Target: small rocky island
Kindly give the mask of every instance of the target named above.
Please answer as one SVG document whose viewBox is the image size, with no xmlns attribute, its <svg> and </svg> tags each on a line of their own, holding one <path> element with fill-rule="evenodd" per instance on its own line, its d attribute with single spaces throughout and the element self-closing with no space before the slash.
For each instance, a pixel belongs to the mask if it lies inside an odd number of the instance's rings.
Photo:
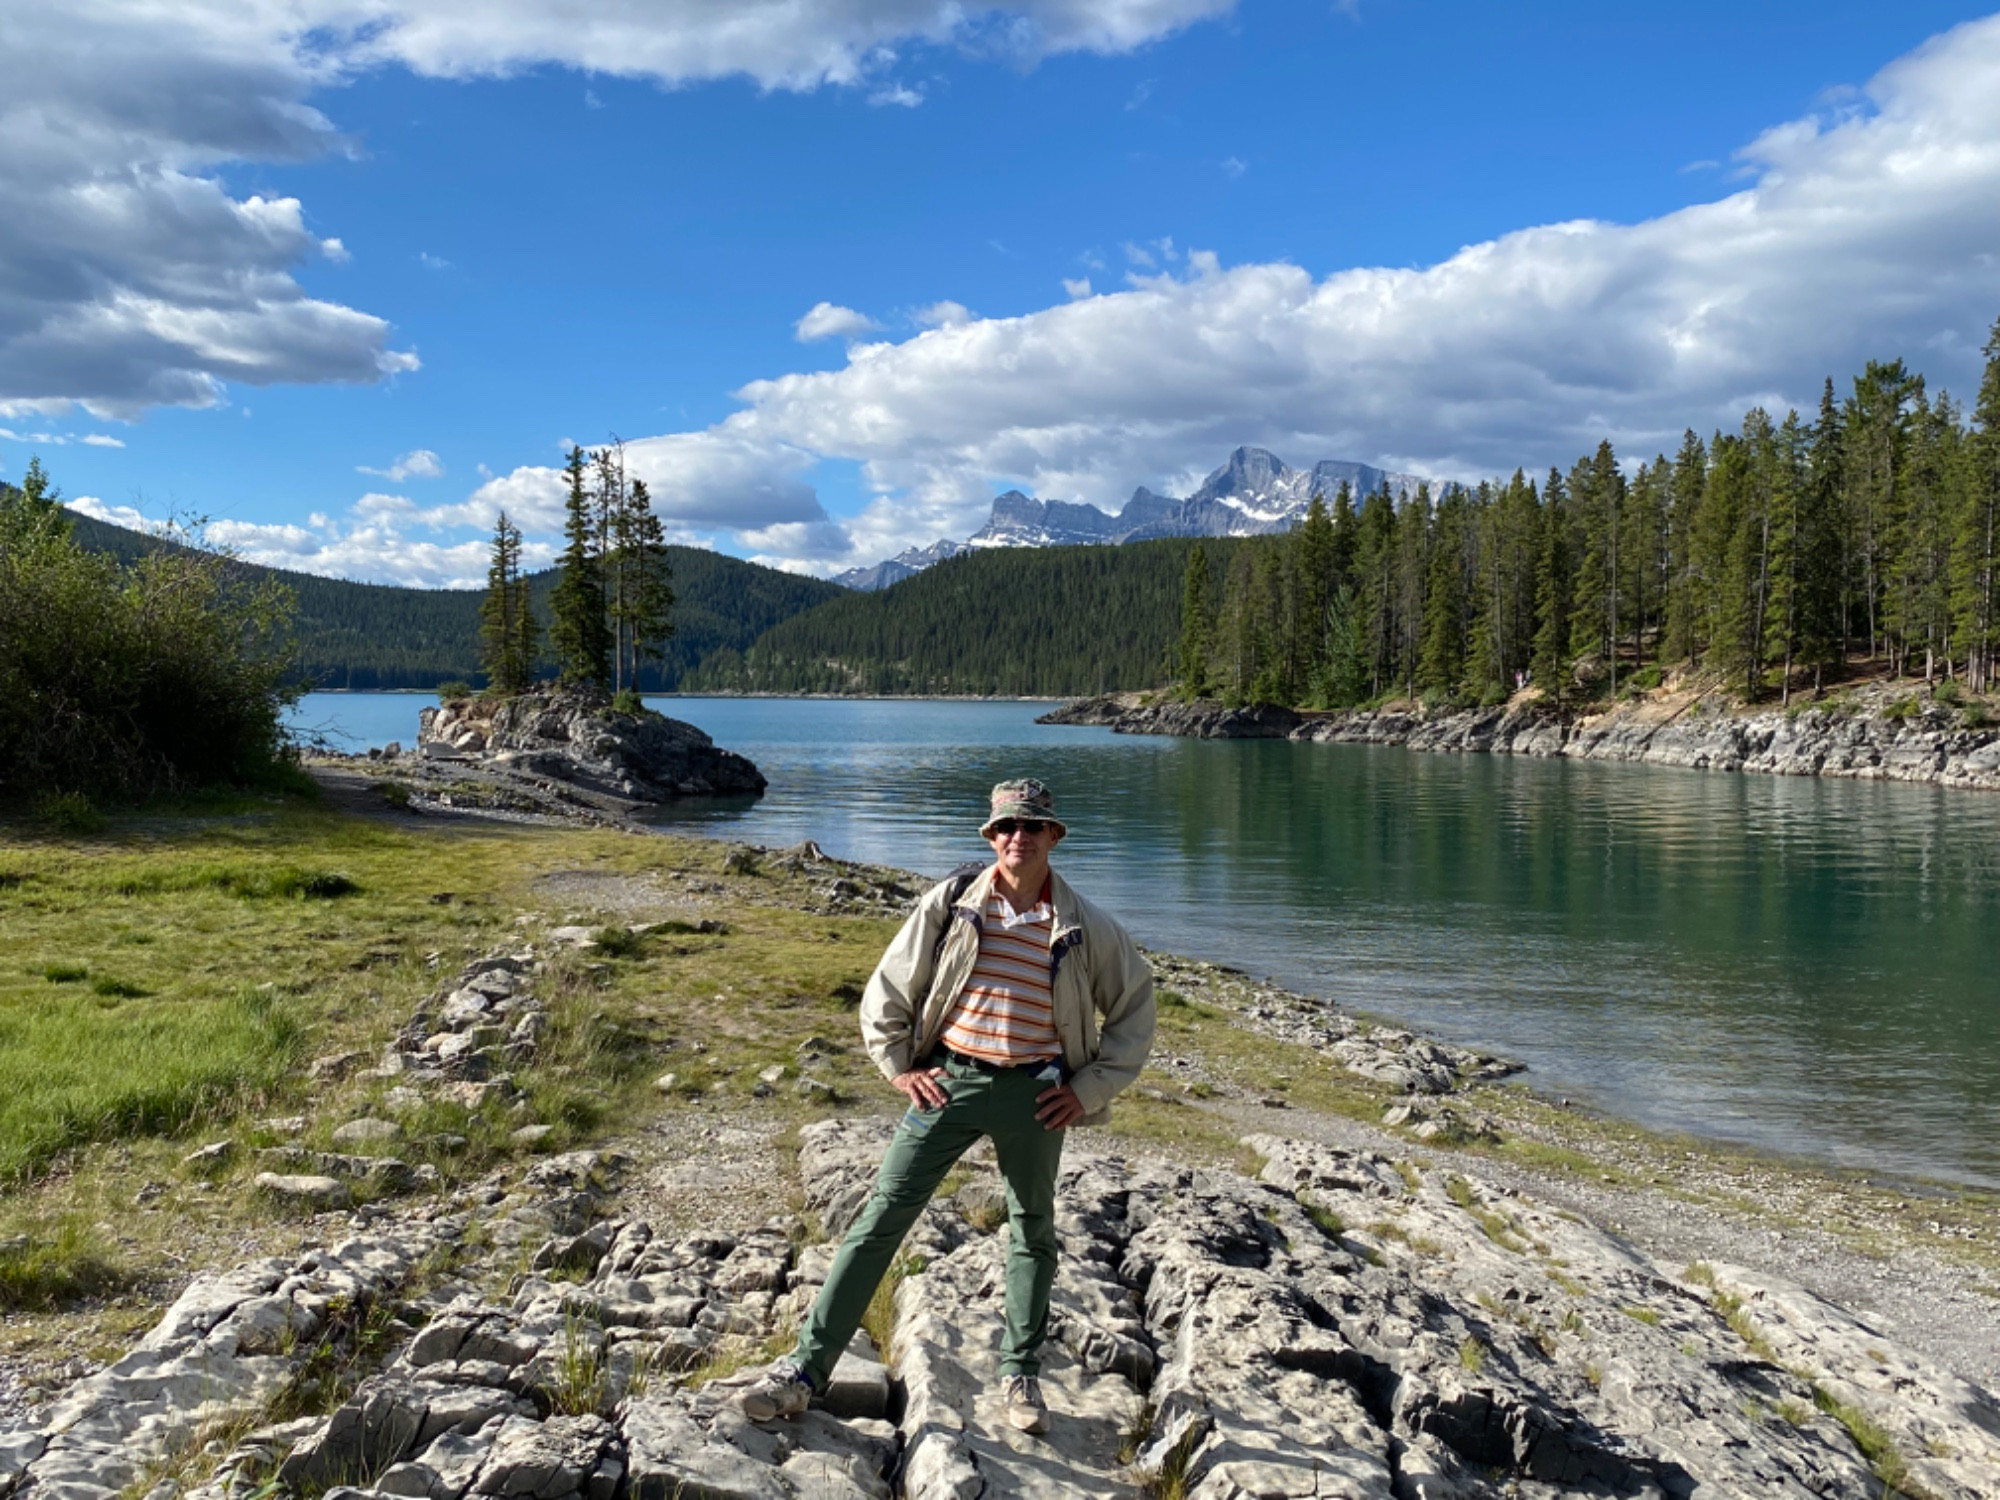
<svg viewBox="0 0 2000 1500">
<path fill-rule="evenodd" d="M 367 757 L 384 772 L 374 786 L 400 805 L 423 811 L 444 809 L 589 822 L 628 823 L 662 804 L 689 797 L 756 797 L 766 789 L 767 779 L 750 759 L 720 747 L 703 730 L 650 709 L 623 711 L 604 693 L 568 687 L 551 687 L 510 697 L 467 696 L 422 711 L 414 753 L 395 745 Z"/>
</svg>

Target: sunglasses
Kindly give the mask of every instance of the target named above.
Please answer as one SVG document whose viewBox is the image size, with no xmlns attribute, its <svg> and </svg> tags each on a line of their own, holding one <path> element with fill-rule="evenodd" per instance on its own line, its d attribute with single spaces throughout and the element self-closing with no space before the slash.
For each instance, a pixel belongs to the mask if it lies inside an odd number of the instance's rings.
<svg viewBox="0 0 2000 1500">
<path fill-rule="evenodd" d="M 1019 831 L 1036 837 L 1054 826 L 1046 820 L 1003 818 L 990 825 L 991 836 L 1008 837 Z"/>
</svg>

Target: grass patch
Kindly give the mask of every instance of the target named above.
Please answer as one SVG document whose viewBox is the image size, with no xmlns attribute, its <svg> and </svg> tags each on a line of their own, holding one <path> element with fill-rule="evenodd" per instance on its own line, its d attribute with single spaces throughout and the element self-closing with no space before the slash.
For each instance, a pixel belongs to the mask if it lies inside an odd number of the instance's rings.
<svg viewBox="0 0 2000 1500">
<path fill-rule="evenodd" d="M 1299 1203 L 1308 1218 L 1323 1232 L 1331 1238 L 1337 1240 L 1345 1233 L 1346 1227 L 1339 1215 L 1332 1210 L 1316 1202 L 1301 1198 Z"/>
<path fill-rule="evenodd" d="M 927 1263 L 923 1256 L 914 1255 L 898 1256 L 878 1285 L 862 1318 L 862 1326 L 872 1339 L 879 1354 L 887 1360 L 895 1325 L 895 1296 L 903 1281 L 923 1271 Z"/>
<path fill-rule="evenodd" d="M 553 1410 L 560 1415 L 579 1416 L 597 1412 L 604 1400 L 608 1372 L 604 1360 L 604 1331 L 572 1313 L 566 1317 L 563 1342 L 555 1362 L 554 1377 L 546 1389 Z"/>
<path fill-rule="evenodd" d="M 1444 1187 L 1450 1200 L 1474 1219 L 1491 1242 L 1510 1252 L 1519 1253 L 1527 1249 L 1527 1242 L 1513 1223 L 1504 1215 L 1484 1208 L 1471 1185 L 1466 1179 L 1456 1174 L 1446 1176 Z"/>
<path fill-rule="evenodd" d="M 83 996 L 48 992 L 0 1010 L 0 1180 L 19 1181 L 48 1165 L 60 1152 L 91 1142 L 141 1134 L 175 1134 L 228 1113 L 278 1085 L 297 1062 L 301 1030 L 291 1009 L 267 992 L 251 990 L 218 1000 L 122 1005 L 108 1011 Z M 144 989 L 100 979 L 98 995 L 144 997 Z"/>
<path fill-rule="evenodd" d="M 12 1236 L 0 1242 L 0 1311 L 49 1311 L 89 1295 L 100 1294 L 118 1287 L 125 1279 L 118 1261 L 95 1228 L 76 1215 L 66 1215 L 47 1231 Z"/>
<path fill-rule="evenodd" d="M 1621 1306 L 1620 1310 L 1626 1316 L 1648 1327 L 1659 1327 L 1662 1321 L 1662 1316 L 1657 1310 L 1643 1305 L 1628 1304 Z"/>
<path fill-rule="evenodd" d="M 1482 1370 L 1488 1357 L 1488 1347 L 1477 1337 L 1469 1336 L 1460 1343 L 1458 1351 L 1458 1363 L 1465 1372 L 1476 1375 Z"/>
<path fill-rule="evenodd" d="M 70 963 L 52 963 L 44 966 L 40 971 L 42 978 L 47 982 L 55 984 L 63 984 L 80 982 L 90 977 L 87 965 Z"/>
<path fill-rule="evenodd" d="M 1863 1410 L 1851 1404 L 1842 1402 L 1821 1387 L 1815 1386 L 1812 1394 L 1819 1410 L 1834 1418 L 1846 1429 L 1855 1446 L 1869 1464 L 1872 1472 L 1885 1485 L 1885 1493 L 1916 1496 L 1919 1492 L 1910 1486 L 1908 1463 L 1889 1434 Z"/>
<path fill-rule="evenodd" d="M 747 1368 L 768 1365 L 793 1350 L 795 1339 L 789 1332 L 772 1335 L 760 1341 L 752 1341 L 738 1337 L 726 1338 L 713 1347 L 709 1357 L 680 1378 L 687 1389 L 697 1389 L 715 1380 L 725 1378 Z"/>
<path fill-rule="evenodd" d="M 235 898 L 253 900 L 329 900 L 360 893 L 361 887 L 347 874 L 330 870 L 308 868 L 288 863 L 237 865 L 171 859 L 106 879 L 111 895 L 138 897 L 213 891 Z"/>
<path fill-rule="evenodd" d="M 1712 1293 L 1713 1305 L 1722 1314 L 1727 1325 L 1738 1338 L 1765 1362 L 1776 1365 L 1778 1361 L 1776 1351 L 1750 1317 L 1741 1299 L 1735 1295 L 1715 1288 Z M 1711 1273 L 1710 1286 L 1714 1287 Z"/>
</svg>

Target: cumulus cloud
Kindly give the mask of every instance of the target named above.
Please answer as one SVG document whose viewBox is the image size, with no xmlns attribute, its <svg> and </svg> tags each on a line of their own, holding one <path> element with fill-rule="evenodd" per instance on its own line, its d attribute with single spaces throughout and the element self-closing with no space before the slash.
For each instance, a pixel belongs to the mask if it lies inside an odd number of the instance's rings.
<svg viewBox="0 0 2000 1500">
<path fill-rule="evenodd" d="M 878 107 L 889 106 L 916 108 L 924 102 L 924 94 L 921 88 L 897 84 L 889 84 L 878 88 L 869 95 L 868 103 Z"/>
<path fill-rule="evenodd" d="M 832 337 L 856 337 L 880 327 L 875 320 L 856 310 L 821 300 L 795 323 L 795 334 L 798 342 L 810 342 Z"/>
<path fill-rule="evenodd" d="M 547 64 L 672 84 L 745 76 L 767 90 L 870 85 L 911 46 L 952 48 L 1024 63 L 1067 51 L 1123 52 L 1231 8 L 1234 0 L 1003 0 L 976 8 L 945 0 L 711 0 L 610 0 L 583 8 L 547 0 L 190 0 L 77 0 L 68 6 L 10 6 L 0 29 L 0 417 L 58 414 L 78 405 L 97 415 L 130 416 L 157 405 L 215 406 L 230 384 L 373 382 L 419 366 L 380 317 L 306 294 L 294 272 L 315 255 L 338 264 L 350 257 L 340 239 L 313 236 L 297 199 L 235 195 L 221 175 L 231 164 L 300 161 L 346 146 L 314 101 L 368 70 L 395 65 L 432 77 L 500 76 Z M 421 263 L 438 270 L 450 264 L 427 253 Z"/>
<path fill-rule="evenodd" d="M 481 532 L 467 534 L 464 524 L 483 508 L 471 504 L 422 510 L 405 497 L 371 492 L 357 500 L 343 517 L 314 512 L 304 524 L 211 520 L 201 529 L 204 540 L 247 561 L 296 572 L 420 588 L 483 588 L 490 556 L 491 511 L 485 511 Z M 112 506 L 92 496 L 67 501 L 72 510 L 132 530 L 157 534 L 168 529 L 168 522 L 129 506 Z M 523 561 L 530 570 L 552 565 L 560 549 L 556 537 L 528 535 L 523 542 Z"/>
<path fill-rule="evenodd" d="M 393 483 L 409 478 L 438 478 L 444 474 L 443 466 L 436 452 L 426 449 L 417 449 L 403 454 L 385 468 L 376 468 L 364 465 L 356 467 L 358 472 L 388 479 Z"/>
<path fill-rule="evenodd" d="M 1088 277 L 1081 278 L 1063 278 L 1062 283 L 1066 295 L 1073 300 L 1086 298 L 1092 295 L 1092 286 Z"/>
<path fill-rule="evenodd" d="M 773 551 L 830 567 L 976 528 L 995 487 L 1011 483 L 1041 495 L 1120 505 L 1135 483 L 1174 487 L 1247 441 L 1299 462 L 1338 456 L 1464 479 L 1570 460 L 1607 436 L 1634 457 L 1673 447 L 1684 426 L 1734 425 L 1751 402 L 1811 404 L 1825 375 L 1847 376 L 1867 358 L 1904 355 L 1961 391 L 1977 380 L 1979 347 L 2000 303 L 2000 17 L 1961 25 L 1881 70 L 1854 104 L 1769 130 L 1738 154 L 1750 184 L 1732 195 L 1635 224 L 1581 221 L 1522 229 L 1421 269 L 1359 268 L 1320 276 L 1292 263 L 1222 266 L 1211 252 L 1182 253 L 1169 238 L 1127 245 L 1132 286 L 1011 318 L 947 320 L 902 342 L 854 345 L 844 368 L 758 380 L 737 393 L 745 407 L 717 428 L 660 442 L 727 441 L 739 455 L 780 455 L 794 474 L 805 457 L 855 462 L 878 499 L 843 524 L 852 546 L 836 557 L 825 529 L 757 532 Z"/>
<path fill-rule="evenodd" d="M 912 315 L 913 321 L 924 328 L 950 328 L 960 326 L 973 321 L 975 315 L 963 304 L 950 300 L 943 300 L 917 309 Z"/>
</svg>

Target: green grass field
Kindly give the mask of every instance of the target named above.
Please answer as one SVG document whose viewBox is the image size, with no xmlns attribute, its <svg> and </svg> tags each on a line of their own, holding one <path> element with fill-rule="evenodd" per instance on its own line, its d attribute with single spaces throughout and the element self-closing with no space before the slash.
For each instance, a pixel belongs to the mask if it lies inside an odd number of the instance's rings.
<svg viewBox="0 0 2000 1500">
<path fill-rule="evenodd" d="M 527 1103 L 518 1111 L 434 1102 L 406 1120 L 405 1158 L 435 1163 L 450 1182 L 480 1173 L 511 1152 L 510 1134 L 527 1122 L 555 1126 L 548 1150 L 633 1130 L 698 1090 L 747 1091 L 755 1073 L 817 1032 L 849 1048 L 831 1074 L 851 1098 L 875 1075 L 853 1044 L 852 1002 L 892 926 L 879 920 L 817 916 L 787 907 L 783 877 L 724 875 L 722 845 L 694 840 L 493 824 L 392 824 L 293 799 L 122 821 L 82 841 L 0 825 L 0 1307 L 51 1306 L 92 1288 L 144 1280 L 171 1250 L 173 1216 L 143 1211 L 145 1195 L 218 1226 L 271 1218 L 248 1190 L 255 1148 L 278 1140 L 257 1123 L 269 1115 L 308 1115 L 305 1144 L 323 1146 L 339 1122 L 380 1108 L 385 1083 L 314 1081 L 305 1065 L 328 1052 L 378 1053 L 423 998 L 471 956 L 528 941 L 544 922 L 618 920 L 536 883 L 549 874 L 653 877 L 663 903 L 688 900 L 728 919 L 726 932 L 701 934 L 682 923 L 587 954 L 556 953 L 536 983 L 551 1024 L 534 1064 L 516 1076 Z M 227 1135 L 248 1148 L 230 1168 L 199 1174 L 180 1160 L 195 1146 Z M 650 1081 L 668 1067 L 684 1079 L 679 1098 L 660 1096 Z M 689 874 L 712 889 L 687 899 L 673 881 Z"/>
</svg>

